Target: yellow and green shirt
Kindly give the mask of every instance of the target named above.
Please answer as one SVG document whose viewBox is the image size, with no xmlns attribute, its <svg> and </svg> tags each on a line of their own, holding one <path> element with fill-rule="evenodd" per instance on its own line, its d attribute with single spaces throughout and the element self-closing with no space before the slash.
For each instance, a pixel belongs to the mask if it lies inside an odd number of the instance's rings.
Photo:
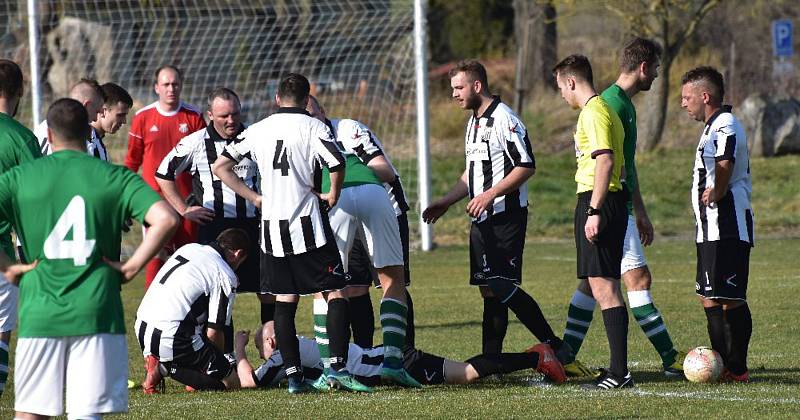
<svg viewBox="0 0 800 420">
<path fill-rule="evenodd" d="M 613 153 L 614 161 L 609 188 L 611 192 L 619 191 L 623 188 L 620 180 L 624 159 L 623 151 L 624 129 L 619 117 L 600 96 L 593 96 L 583 108 L 579 116 L 574 137 L 577 168 L 575 179 L 577 183 L 577 193 L 594 190 L 595 157 L 607 151 Z"/>
</svg>

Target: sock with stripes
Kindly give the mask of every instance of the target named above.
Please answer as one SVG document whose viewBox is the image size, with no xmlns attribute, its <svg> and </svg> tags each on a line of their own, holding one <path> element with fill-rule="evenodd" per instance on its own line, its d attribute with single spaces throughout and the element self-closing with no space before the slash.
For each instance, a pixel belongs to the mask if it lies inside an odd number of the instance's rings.
<svg viewBox="0 0 800 420">
<path fill-rule="evenodd" d="M 298 306 L 297 302 L 280 302 L 276 302 L 275 319 L 275 333 L 278 349 L 281 354 L 287 376 L 302 379 L 303 375 L 299 349 L 299 343 L 296 335 L 295 318 L 296 311 Z"/>
<path fill-rule="evenodd" d="M 353 342 L 363 348 L 369 348 L 373 347 L 374 325 L 374 313 L 370 295 L 368 293 L 363 295 L 349 298 L 351 327 L 352 331 Z"/>
<path fill-rule="evenodd" d="M 0 396 L 2 396 L 8 376 L 9 372 L 9 347 L 7 342 L 0 341 Z"/>
<path fill-rule="evenodd" d="M 634 317 L 641 328 L 661 357 L 663 366 L 667 367 L 673 364 L 678 353 L 675 348 L 662 317 L 660 313 L 653 304 L 651 295 L 649 290 L 643 290 L 641 291 L 631 291 L 627 292 L 629 304 Z"/>
<path fill-rule="evenodd" d="M 747 357 L 749 345 L 752 333 L 752 319 L 749 307 L 746 303 L 744 305 L 731 309 L 725 310 L 725 317 L 727 322 L 730 327 L 730 350 L 728 364 L 728 368 L 734 375 L 740 375 L 747 372 Z"/>
<path fill-rule="evenodd" d="M 726 338 L 726 328 L 725 315 L 721 305 L 709 307 L 704 308 L 707 320 L 707 329 L 711 343 L 712 349 L 718 352 L 727 366 L 728 362 L 728 341 Z"/>
<path fill-rule="evenodd" d="M 380 320 L 383 334 L 384 354 L 384 358 L 383 363 L 385 367 L 396 369 L 402 368 L 403 354 L 402 350 L 405 344 L 405 340 L 407 321 L 407 306 L 399 300 L 388 298 L 382 298 L 380 306 Z"/>
<path fill-rule="evenodd" d="M 323 373 L 327 375 L 330 368 L 330 357 L 329 340 L 327 330 L 327 321 L 328 303 L 323 299 L 313 299 L 313 315 L 315 340 L 319 351 L 321 360 L 324 368 Z"/>
<path fill-rule="evenodd" d="M 343 298 L 335 298 L 328 301 L 328 307 L 326 323 L 326 328 L 329 340 L 330 362 L 330 368 L 337 371 L 345 369 L 347 364 L 350 335 L 349 306 L 347 300 Z"/>
<path fill-rule="evenodd" d="M 628 325 L 628 313 L 625 306 L 621 306 L 603 310 L 602 313 L 608 340 L 610 353 L 610 364 L 609 368 L 610 372 L 619 377 L 623 377 L 627 375 L 628 371 L 627 364 L 627 347 Z"/>
<path fill-rule="evenodd" d="M 483 354 L 501 354 L 503 343 L 507 330 L 508 324 L 508 307 L 500 302 L 499 298 L 493 297 L 488 297 L 483 299 L 484 305 L 483 309 L 482 330 L 482 350 Z"/>
<path fill-rule="evenodd" d="M 566 326 L 563 340 L 572 348 L 574 355 L 578 354 L 592 321 L 594 311 L 596 304 L 596 300 L 591 296 L 587 295 L 576 289 L 571 299 L 568 311 Z"/>
</svg>

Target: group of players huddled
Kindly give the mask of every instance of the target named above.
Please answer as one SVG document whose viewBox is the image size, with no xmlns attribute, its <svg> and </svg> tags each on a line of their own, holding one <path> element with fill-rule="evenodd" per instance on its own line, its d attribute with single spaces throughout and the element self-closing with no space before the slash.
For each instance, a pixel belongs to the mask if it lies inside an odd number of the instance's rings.
<svg viewBox="0 0 800 420">
<path fill-rule="evenodd" d="M 51 106 L 34 134 L 13 119 L 22 94 L 22 74 L 15 62 L 0 60 L 0 229 L 3 248 L 0 264 L 7 280 L 0 282 L 0 388 L 8 375 L 8 340 L 15 325 L 19 300 L 19 324 L 14 375 L 17 417 L 63 415 L 63 389 L 69 418 L 100 418 L 105 413 L 128 411 L 128 361 L 120 286 L 145 268 L 147 290 L 137 312 L 133 332 L 142 350 L 146 372 L 144 393 L 159 393 L 167 376 L 195 391 L 277 386 L 285 379 L 289 393 L 318 392 L 336 388 L 369 393 L 380 383 L 411 387 L 445 383 L 464 384 L 494 374 L 533 368 L 557 384 L 571 376 L 595 377 L 585 388 L 602 390 L 634 386 L 627 364 L 628 315 L 620 284 L 623 279 L 633 315 L 658 352 L 667 376 L 681 376 L 684 353 L 676 349 L 649 292 L 652 281 L 642 249 L 653 241 L 653 232 L 639 188 L 635 165 L 636 113 L 630 98 L 649 88 L 658 74 L 661 47 L 648 39 L 636 38 L 622 49 L 618 81 L 599 95 L 594 90 L 590 61 L 578 54 L 565 58 L 553 70 L 564 101 L 580 112 L 575 133 L 577 200 L 575 219 L 578 286 L 570 303 L 563 340 L 553 332 L 534 298 L 520 288 L 527 219 L 528 183 L 536 168 L 531 140 L 522 121 L 490 90 L 485 68 L 477 61 L 459 62 L 450 73 L 453 100 L 471 113 L 465 133 L 466 170 L 449 192 L 422 212 L 424 222 L 433 223 L 455 203 L 469 196 L 471 285 L 478 286 L 483 300 L 482 353 L 462 363 L 423 352 L 415 347 L 413 304 L 410 293 L 408 206 L 400 176 L 375 133 L 354 119 L 329 119 L 304 75 L 292 73 L 281 80 L 276 96 L 277 112 L 247 127 L 242 123 L 240 98 L 230 89 L 218 86 L 207 97 L 208 126 L 200 112 L 179 100 L 184 76 L 176 66 L 166 65 L 154 72 L 158 101 L 139 110 L 131 122 L 125 167 L 110 165 L 103 138 L 122 126 L 134 102 L 122 86 L 83 79 Z M 683 76 L 682 105 L 693 119 L 705 122 L 695 161 L 692 195 L 697 224 L 697 291 L 705 308 L 712 347 L 722 354 L 730 381 L 748 381 L 746 359 L 752 324 L 745 296 L 753 234 L 748 154 L 743 128 L 723 103 L 723 78 L 711 67 L 698 67 Z M 575 359 L 599 303 L 609 342 L 610 367 L 595 372 Z M 234 298 L 241 292 L 255 293 L 261 304 L 261 324 L 253 341 L 263 362 L 255 366 L 247 356 L 250 331 L 233 331 Z M 502 353 L 510 309 L 539 342 L 523 353 Z M 299 296 L 313 295 L 314 339 L 298 337 L 294 326 Z M 121 234 L 134 218 L 145 227 L 143 239 L 127 261 L 120 261 Z M 374 346 L 374 313 L 368 290 L 374 285 L 383 290 L 379 308 L 383 345 Z M 17 233 L 17 256 L 9 232 Z"/>
</svg>

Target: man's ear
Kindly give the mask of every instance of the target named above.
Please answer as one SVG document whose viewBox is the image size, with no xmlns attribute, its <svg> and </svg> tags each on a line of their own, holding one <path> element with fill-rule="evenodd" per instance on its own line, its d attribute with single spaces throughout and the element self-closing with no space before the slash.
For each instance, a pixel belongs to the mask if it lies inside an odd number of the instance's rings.
<svg viewBox="0 0 800 420">
<path fill-rule="evenodd" d="M 473 88 L 475 92 L 479 94 L 482 93 L 483 87 L 483 86 L 481 82 L 482 81 L 477 80 L 473 81 Z"/>
</svg>

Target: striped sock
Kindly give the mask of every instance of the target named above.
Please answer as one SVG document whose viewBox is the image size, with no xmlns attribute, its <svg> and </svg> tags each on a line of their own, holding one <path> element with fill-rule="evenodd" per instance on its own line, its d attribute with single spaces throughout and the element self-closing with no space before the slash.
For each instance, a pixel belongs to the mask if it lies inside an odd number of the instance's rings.
<svg viewBox="0 0 800 420">
<path fill-rule="evenodd" d="M 7 343 L 0 341 L 0 396 L 2 396 L 9 373 L 9 369 L 8 365 L 9 361 L 9 348 Z"/>
<path fill-rule="evenodd" d="M 329 342 L 327 330 L 327 315 L 328 307 L 327 302 L 323 299 L 314 299 L 313 304 L 313 313 L 315 338 L 324 369 L 323 373 L 327 375 L 330 369 L 330 355 Z"/>
<path fill-rule="evenodd" d="M 385 298 L 381 300 L 380 309 L 380 321 L 383 333 L 384 355 L 383 365 L 386 367 L 397 369 L 402 367 L 403 354 L 402 349 L 405 345 L 407 306 L 398 300 L 389 298 Z"/>
<path fill-rule="evenodd" d="M 584 340 L 592 320 L 596 301 L 592 296 L 587 295 L 580 291 L 576 290 L 570 302 L 563 341 L 570 345 L 573 351 L 574 355 L 577 355 Z"/>
<path fill-rule="evenodd" d="M 673 344 L 660 313 L 653 304 L 649 289 L 641 291 L 630 291 L 627 293 L 630 307 L 634 317 L 649 340 L 662 358 L 663 366 L 667 367 L 673 364 L 678 353 Z"/>
</svg>

